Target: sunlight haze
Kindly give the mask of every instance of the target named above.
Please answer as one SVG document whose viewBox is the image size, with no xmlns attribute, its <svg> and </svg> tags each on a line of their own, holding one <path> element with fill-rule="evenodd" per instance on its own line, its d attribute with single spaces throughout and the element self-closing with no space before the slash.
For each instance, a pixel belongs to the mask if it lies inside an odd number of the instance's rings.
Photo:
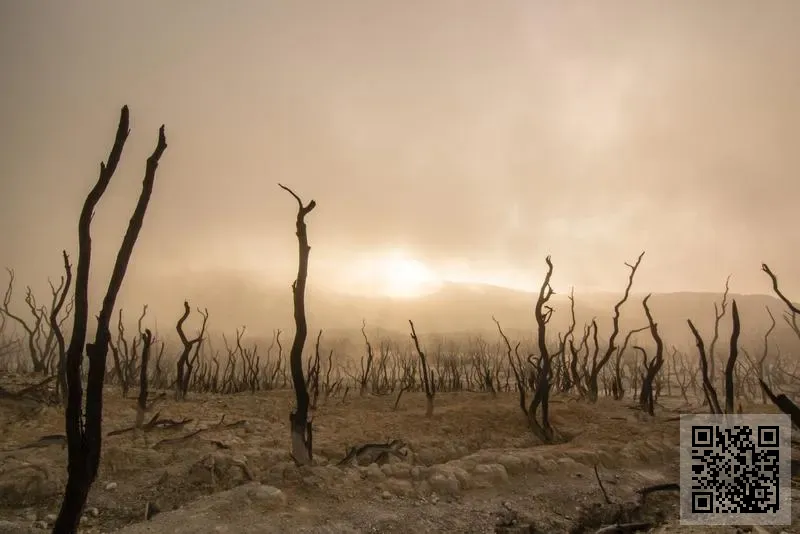
<svg viewBox="0 0 800 534">
<path fill-rule="evenodd" d="M 296 275 L 295 203 L 276 184 L 282 182 L 319 206 L 309 217 L 310 287 L 346 294 L 382 295 L 406 299 L 434 292 L 447 282 L 480 283 L 533 291 L 540 287 L 546 254 L 555 261 L 554 287 L 559 291 L 619 291 L 627 275 L 624 263 L 647 251 L 636 285 L 642 291 L 719 291 L 730 273 L 734 292 L 770 293 L 760 262 L 784 274 L 785 292 L 800 295 L 797 207 L 799 186 L 800 70 L 800 3 L 788 0 L 543 2 L 533 1 L 235 1 L 0 1 L 2 82 L 0 165 L 3 205 L 0 215 L 0 265 L 15 268 L 20 283 L 46 289 L 45 278 L 61 274 L 60 249 L 75 253 L 78 211 L 109 150 L 121 105 L 130 105 L 132 130 L 119 169 L 93 220 L 94 271 L 108 272 L 130 214 L 159 125 L 165 124 L 169 146 L 159 168 L 155 191 L 124 287 L 122 304 L 148 302 L 160 293 L 161 279 L 189 298 L 188 274 L 245 273 L 251 284 L 287 288 Z"/>
</svg>

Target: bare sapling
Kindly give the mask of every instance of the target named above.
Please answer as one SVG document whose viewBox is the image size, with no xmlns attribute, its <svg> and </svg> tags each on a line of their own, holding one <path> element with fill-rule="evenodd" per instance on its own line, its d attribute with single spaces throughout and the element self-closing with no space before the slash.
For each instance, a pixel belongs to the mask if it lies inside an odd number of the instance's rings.
<svg viewBox="0 0 800 534">
<path fill-rule="evenodd" d="M 721 321 L 725 316 L 727 312 L 729 291 L 730 274 L 726 279 L 724 293 L 720 304 L 714 303 L 714 308 L 715 314 L 713 335 L 708 348 L 709 370 L 710 380 L 714 383 L 717 375 L 716 370 L 716 344 L 719 338 L 719 328 Z"/>
<path fill-rule="evenodd" d="M 68 475 L 63 501 L 53 529 L 53 534 L 72 534 L 77 532 L 79 522 L 90 488 L 96 477 L 100 461 L 102 437 L 103 384 L 110 336 L 109 326 L 114 307 L 136 242 L 138 238 L 152 192 L 159 160 L 167 147 L 163 124 L 159 130 L 158 143 L 152 155 L 148 158 L 141 193 L 118 252 L 99 316 L 94 342 L 85 344 L 88 324 L 88 292 L 91 251 L 91 239 L 90 228 L 95 208 L 107 188 L 119 162 L 125 142 L 129 134 L 129 110 L 125 105 L 121 111 L 119 123 L 114 143 L 106 163 L 101 163 L 99 179 L 87 196 L 79 218 L 78 231 L 79 250 L 75 281 L 73 328 L 67 352 L 66 377 L 68 400 L 65 412 L 65 422 L 68 450 Z M 89 362 L 85 411 L 81 375 L 84 344 Z"/>
<path fill-rule="evenodd" d="M 574 385 L 572 371 L 572 362 L 576 357 L 572 350 L 574 347 L 574 335 L 576 324 L 575 314 L 574 287 L 571 287 L 569 296 L 570 304 L 570 323 L 566 332 L 560 341 L 562 365 L 562 369 L 559 380 L 555 382 L 557 388 L 562 392 L 568 392 Z M 568 359 L 567 353 L 568 347 L 570 356 Z"/>
<path fill-rule="evenodd" d="M 187 395 L 191 377 L 191 374 L 198 357 L 200 346 L 203 342 L 205 336 L 205 332 L 209 315 L 207 310 L 197 310 L 203 318 L 200 333 L 193 339 L 188 339 L 183 329 L 184 324 L 191 312 L 188 301 L 184 301 L 184 311 L 176 325 L 176 330 L 183 347 L 176 364 L 177 376 L 175 384 L 175 393 L 177 401 L 185 400 Z M 190 357 L 194 348 L 194 356 Z"/>
<path fill-rule="evenodd" d="M 786 306 L 789 312 L 784 317 L 788 325 L 791 326 L 796 335 L 800 338 L 800 328 L 798 328 L 798 316 L 800 316 L 800 308 L 791 301 L 780 289 L 778 279 L 768 265 L 764 263 L 762 269 L 771 279 L 773 291 Z M 784 413 L 790 416 L 793 424 L 800 429 L 800 407 L 784 394 L 776 395 L 762 379 L 760 383 L 762 390 L 779 409 Z"/>
<path fill-rule="evenodd" d="M 114 365 L 114 370 L 120 385 L 123 398 L 127 398 L 132 380 L 130 369 L 128 349 L 128 343 L 125 337 L 125 330 L 123 320 L 123 311 L 120 307 L 118 314 L 117 339 L 115 344 L 114 339 L 109 339 L 109 347 L 112 353 L 112 357 Z"/>
<path fill-rule="evenodd" d="M 740 333 L 740 321 L 737 304 L 734 298 L 731 309 L 733 326 L 730 341 L 729 355 L 725 370 L 725 390 L 726 394 L 725 413 L 730 414 L 734 413 L 735 388 L 734 379 L 734 371 L 738 356 L 738 340 Z"/>
<path fill-rule="evenodd" d="M 65 276 L 61 276 L 58 287 L 48 278 L 48 282 L 51 292 L 51 301 L 49 315 L 46 307 L 42 307 L 36 312 L 43 316 L 40 329 L 42 336 L 46 323 L 48 330 L 44 345 L 40 351 L 47 372 L 57 376 L 58 370 L 58 362 L 63 359 L 63 352 L 59 350 L 57 339 L 57 332 L 61 334 L 62 326 L 71 315 L 73 302 L 71 298 L 65 305 L 65 298 L 69 290 Z M 60 387 L 57 379 L 56 384 L 56 397 L 59 396 Z M 59 318 L 62 308 L 65 314 Z"/>
<path fill-rule="evenodd" d="M 622 366 L 623 359 L 629 345 L 632 336 L 650 328 L 649 326 L 639 328 L 629 331 L 626 336 L 621 347 L 618 348 L 616 352 L 614 368 L 614 375 L 612 387 L 612 395 L 615 400 L 619 400 L 623 399 L 625 395 L 624 374 Z"/>
<path fill-rule="evenodd" d="M 360 389 L 360 396 L 364 396 L 367 391 L 367 385 L 372 367 L 374 356 L 372 346 L 365 331 L 366 322 L 362 319 L 362 325 L 361 332 L 365 341 L 366 351 L 366 361 L 362 355 L 361 364 Z"/>
<path fill-rule="evenodd" d="M 426 408 L 425 417 L 429 418 L 433 416 L 434 406 L 434 399 L 436 391 L 436 386 L 434 380 L 433 372 L 429 367 L 426 356 L 420 345 L 415 329 L 413 321 L 409 320 L 411 331 L 411 337 L 414 343 L 415 348 L 417 352 L 420 364 L 420 373 L 422 383 L 426 397 Z"/>
<path fill-rule="evenodd" d="M 686 321 L 692 333 L 695 338 L 700 360 L 700 365 L 705 402 L 707 403 L 712 414 L 721 414 L 722 410 L 720 406 L 716 390 L 709 375 L 709 367 L 703 339 L 693 323 L 690 319 Z"/>
<path fill-rule="evenodd" d="M 784 295 L 779 287 L 778 278 L 772 271 L 767 264 L 762 264 L 762 269 L 771 279 L 773 290 L 778 297 L 787 307 L 788 311 L 784 318 L 787 323 L 794 331 L 798 338 L 800 338 L 800 325 L 798 325 L 798 317 L 800 317 L 800 308 L 792 302 L 789 298 Z"/>
<path fill-rule="evenodd" d="M 757 361 L 750 361 L 751 366 L 754 368 L 758 382 L 765 382 L 765 363 L 768 357 L 770 345 L 769 342 L 769 338 L 776 326 L 776 321 L 769 307 L 767 305 L 765 308 L 770 319 L 770 326 L 765 333 L 763 340 L 763 344 L 761 354 Z M 766 393 L 762 388 L 761 393 L 761 403 L 766 404 L 767 397 Z M 746 351 L 742 350 L 747 358 L 750 359 Z"/>
<path fill-rule="evenodd" d="M 13 320 L 22 327 L 25 332 L 28 346 L 28 350 L 34 373 L 47 374 L 47 369 L 43 355 L 41 355 L 36 342 L 43 317 L 37 311 L 35 299 L 29 286 L 27 289 L 25 301 L 32 313 L 34 320 L 30 323 L 15 313 L 11 312 L 9 305 L 12 297 L 15 278 L 15 273 L 13 269 L 5 269 L 9 275 L 9 281 L 3 301 L 1 310 L 3 315 Z"/>
<path fill-rule="evenodd" d="M 72 278 L 72 271 L 67 252 L 64 250 L 62 254 L 65 272 L 65 283 L 59 299 L 51 309 L 50 320 L 50 326 L 56 338 L 58 352 L 56 392 L 59 396 L 64 407 L 67 407 L 67 391 L 65 370 L 66 362 L 66 346 L 58 316 L 71 286 Z"/>
<path fill-rule="evenodd" d="M 305 218 L 316 206 L 316 202 L 312 200 L 305 206 L 301 198 L 285 185 L 277 184 L 283 189 L 293 196 L 298 204 L 298 209 L 296 221 L 296 234 L 298 241 L 298 250 L 299 256 L 297 277 L 292 286 L 295 329 L 295 335 L 290 351 L 290 362 L 291 372 L 296 398 L 296 409 L 290 413 L 290 419 L 292 455 L 296 463 L 300 465 L 307 465 L 311 463 L 312 457 L 312 422 L 309 417 L 309 407 L 310 401 L 303 370 L 303 351 L 307 335 L 307 321 L 305 311 L 305 291 L 307 279 L 310 249 Z"/>
<path fill-rule="evenodd" d="M 137 399 L 137 413 L 135 423 L 136 429 L 141 428 L 144 421 L 144 417 L 147 410 L 148 388 L 148 367 L 153 338 L 152 332 L 147 328 L 141 336 L 142 342 L 142 350 L 140 371 L 139 392 Z"/>
<path fill-rule="evenodd" d="M 523 364 L 518 357 L 512 356 L 512 346 L 507 336 L 503 331 L 499 322 L 493 315 L 492 318 L 496 325 L 499 333 L 504 342 L 506 349 L 506 354 L 509 367 L 514 376 L 518 394 L 519 405 L 522 412 L 527 416 L 528 414 L 528 407 L 526 398 L 528 387 L 528 382 L 526 379 L 526 370 Z M 515 353 L 518 349 L 521 342 L 516 342 Z"/>
<path fill-rule="evenodd" d="M 644 348 L 638 346 L 634 347 L 643 354 L 645 372 L 642 378 L 642 387 L 640 393 L 639 400 L 640 408 L 649 415 L 654 416 L 654 408 L 655 404 L 654 391 L 654 382 L 664 363 L 663 352 L 664 348 L 663 341 L 658 331 L 658 325 L 654 321 L 648 305 L 648 301 L 651 296 L 649 293 L 643 300 L 642 304 L 648 321 L 650 333 L 656 345 L 656 352 L 652 360 L 648 361 L 647 353 Z"/>
<path fill-rule="evenodd" d="M 309 357 L 306 373 L 309 396 L 310 396 L 310 404 L 309 409 L 311 414 L 316 411 L 319 397 L 320 387 L 320 370 L 321 366 L 320 347 L 321 338 L 323 331 L 321 328 L 316 338 L 314 354 Z M 313 415 L 310 417 L 313 419 Z"/>
<path fill-rule="evenodd" d="M 619 333 L 619 325 L 621 308 L 628 299 L 632 285 L 636 272 L 645 253 L 644 250 L 639 256 L 633 265 L 626 262 L 625 264 L 630 270 L 627 284 L 622 298 L 614 305 L 614 313 L 612 319 L 612 331 L 609 337 L 605 353 L 598 362 L 596 353 L 593 359 L 591 368 L 588 378 L 588 400 L 591 402 L 597 402 L 599 390 L 598 383 L 598 378 L 603 368 L 611 358 L 617 348 L 615 344 L 616 339 Z"/>
</svg>

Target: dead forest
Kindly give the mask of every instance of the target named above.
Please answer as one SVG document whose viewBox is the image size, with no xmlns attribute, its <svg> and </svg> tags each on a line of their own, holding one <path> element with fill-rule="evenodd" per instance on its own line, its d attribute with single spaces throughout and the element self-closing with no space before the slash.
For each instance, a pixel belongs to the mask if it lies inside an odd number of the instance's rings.
<svg viewBox="0 0 800 534">
<path fill-rule="evenodd" d="M 128 108 L 123 106 L 111 151 L 84 203 L 77 226 L 78 250 L 62 252 L 63 271 L 50 281 L 50 293 L 44 296 L 17 285 L 14 269 L 8 267 L 0 315 L 0 407 L 19 421 L 36 421 L 43 409 L 62 424 L 60 430 L 4 450 L 49 449 L 67 470 L 56 486 L 61 494 L 36 500 L 7 491 L 0 508 L 49 507 L 54 517 L 37 522 L 56 533 L 71 533 L 87 527 L 87 503 L 93 494 L 108 444 L 124 438 L 140 448 L 160 450 L 187 447 L 199 441 L 222 450 L 232 447 L 216 434 L 245 432 L 252 417 L 220 409 L 220 419 L 210 423 L 192 402 L 225 402 L 234 398 L 286 398 L 292 407 L 287 413 L 271 414 L 282 434 L 285 471 L 325 465 L 337 469 L 369 469 L 373 464 L 425 465 L 412 445 L 414 438 L 395 425 L 380 433 L 386 441 L 344 443 L 333 459 L 327 450 L 341 445 L 326 442 L 326 410 L 353 410 L 367 399 L 381 399 L 386 413 L 430 422 L 427 430 L 434 434 L 442 418 L 458 418 L 449 405 L 454 395 L 505 410 L 518 424 L 527 441 L 554 450 L 574 440 L 577 432 L 558 423 L 567 417 L 554 411 L 617 405 L 625 412 L 637 412 L 637 427 L 672 418 L 672 426 L 679 413 L 738 413 L 777 409 L 791 416 L 794 425 L 800 428 L 800 410 L 793 400 L 800 395 L 800 307 L 781 290 L 780 275 L 765 264 L 759 266 L 783 307 L 763 310 L 771 320 L 757 351 L 745 348 L 739 338 L 744 328 L 728 286 L 713 310 L 713 331 L 696 328 L 697 317 L 686 317 L 686 328 L 696 341 L 696 351 L 680 350 L 659 332 L 659 317 L 651 310 L 649 298 L 634 298 L 637 271 L 648 258 L 643 251 L 619 268 L 620 290 L 608 322 L 576 320 L 575 305 L 581 294 L 569 294 L 570 308 L 553 308 L 551 278 L 559 263 L 556 257 L 541 258 L 546 273 L 530 310 L 530 340 L 514 339 L 491 314 L 486 317 L 497 333 L 493 338 L 475 335 L 453 340 L 434 335 L 410 316 L 405 336 L 376 337 L 368 331 L 368 318 L 360 325 L 361 347 L 357 353 L 343 354 L 327 343 L 325 330 L 309 331 L 305 310 L 306 287 L 316 220 L 325 216 L 293 188 L 277 183 L 274 192 L 296 205 L 297 275 L 292 285 L 294 329 L 276 330 L 267 344 L 251 340 L 245 327 L 216 338 L 207 330 L 215 312 L 194 301 L 177 302 L 173 328 L 154 329 L 147 306 L 137 310 L 122 308 L 116 300 L 138 238 L 148 239 L 147 209 L 156 179 L 160 158 L 169 156 L 165 127 L 157 131 L 156 145 L 146 163 L 141 192 L 124 236 L 99 310 L 90 308 L 88 296 L 92 246 L 92 216 L 114 174 L 130 132 Z M 589 532 L 615 525 L 629 533 L 656 525 L 620 505 L 617 515 L 575 519 L 570 528 L 575 532 Z M 130 507 L 145 510 L 109 519 L 108 528 L 150 520 L 159 512 L 151 498 Z M 778 347 L 771 338 L 777 325 L 787 325 L 796 335 L 796 345 Z M 620 321 L 622 311 L 637 308 L 646 320 L 636 329 L 624 329 Z M 266 479 L 245 464 L 243 478 L 225 487 Z M 554 313 L 571 318 L 567 330 L 550 328 Z M 132 410 L 103 415 L 108 403 L 134 406 Z M 719 333 L 730 325 L 730 338 Z M 592 462 L 599 483 L 598 462 Z"/>
</svg>

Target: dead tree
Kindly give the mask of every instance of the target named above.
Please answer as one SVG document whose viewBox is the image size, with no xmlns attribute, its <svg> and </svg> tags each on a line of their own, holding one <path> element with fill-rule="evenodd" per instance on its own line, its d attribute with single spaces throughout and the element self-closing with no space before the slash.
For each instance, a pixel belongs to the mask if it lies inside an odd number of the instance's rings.
<svg viewBox="0 0 800 534">
<path fill-rule="evenodd" d="M 725 385 L 726 397 L 725 412 L 728 414 L 734 414 L 734 401 L 735 397 L 734 384 L 734 371 L 738 355 L 738 340 L 740 333 L 740 320 L 737 305 L 735 299 L 732 302 L 732 318 L 733 322 L 729 353 L 725 371 Z"/>
<path fill-rule="evenodd" d="M 534 314 L 537 325 L 537 344 L 539 356 L 537 361 L 535 387 L 527 413 L 529 424 L 534 433 L 545 442 L 551 442 L 553 438 L 553 430 L 549 418 L 549 395 L 551 383 L 551 358 L 546 339 L 546 326 L 552 316 L 553 310 L 547 303 L 554 293 L 550 281 L 553 271 L 553 265 L 549 255 L 545 260 L 547 267 L 547 271 L 538 295 L 534 310 Z M 541 408 L 541 421 L 537 421 L 537 414 Z"/>
<path fill-rule="evenodd" d="M 80 215 L 78 229 L 79 250 L 75 283 L 74 323 L 68 348 L 66 369 L 68 400 L 65 412 L 65 423 L 68 448 L 68 476 L 63 501 L 53 529 L 54 534 L 75 534 L 91 486 L 96 477 L 101 453 L 102 429 L 103 385 L 110 333 L 109 325 L 117 297 L 123 281 L 131 255 L 140 232 L 152 192 L 159 160 L 167 147 L 163 124 L 160 129 L 157 146 L 147 162 L 141 193 L 118 252 L 99 316 L 94 342 L 85 345 L 89 362 L 85 414 L 83 412 L 83 395 L 81 377 L 81 368 L 88 321 L 88 292 L 91 251 L 91 223 L 95 208 L 105 191 L 118 165 L 125 142 L 129 134 L 129 109 L 124 105 L 121 112 L 116 138 L 106 163 L 101 163 L 99 179 L 87 196 Z"/>
<path fill-rule="evenodd" d="M 319 397 L 320 387 L 320 371 L 321 367 L 320 360 L 320 340 L 323 333 L 321 328 L 316 339 L 314 355 L 310 357 L 307 366 L 307 370 L 306 374 L 310 400 L 310 411 L 312 412 L 316 410 Z"/>
<path fill-rule="evenodd" d="M 143 345 L 142 350 L 140 372 L 139 394 L 137 400 L 137 413 L 135 425 L 139 429 L 144 422 L 144 418 L 147 407 L 148 389 L 148 368 L 149 360 L 153 338 L 152 332 L 147 328 L 141 335 Z"/>
<path fill-rule="evenodd" d="M 616 349 L 615 340 L 619 333 L 619 329 L 620 311 L 622 306 L 628 299 L 634 278 L 636 272 L 645 253 L 644 250 L 638 257 L 636 262 L 632 265 L 626 262 L 625 264 L 630 270 L 627 285 L 623 297 L 618 301 L 614 307 L 614 313 L 612 319 L 612 331 L 609 337 L 607 348 L 602 358 L 598 361 L 595 354 L 588 378 L 588 400 L 591 402 L 597 402 L 599 390 L 598 383 L 598 378 L 603 368 L 612 356 Z"/>
<path fill-rule="evenodd" d="M 209 314 L 207 308 L 205 311 L 197 310 L 203 318 L 201 329 L 197 337 L 189 340 L 183 330 L 183 325 L 191 312 L 188 301 L 184 301 L 184 312 L 177 322 L 176 327 L 183 348 L 176 364 L 177 369 L 176 390 L 176 400 L 179 401 L 185 400 L 187 394 L 191 376 L 191 372 L 198 357 L 200 345 L 203 341 L 207 322 Z M 193 358 L 190 361 L 190 355 L 193 349 L 195 350 Z"/>
<path fill-rule="evenodd" d="M 789 311 L 789 317 L 786 317 L 786 321 L 792 328 L 796 335 L 800 338 L 800 326 L 798 326 L 798 316 L 800 316 L 800 309 L 788 298 L 783 294 L 779 287 L 777 276 L 773 273 L 767 264 L 762 264 L 762 270 L 770 277 L 774 292 L 787 307 Z"/>
<path fill-rule="evenodd" d="M 775 395 L 762 379 L 760 383 L 762 389 L 776 406 L 784 413 L 790 416 L 793 423 L 796 427 L 800 428 L 800 408 L 793 401 L 783 394 Z M 789 298 L 784 295 L 780 289 L 777 277 L 771 270 L 767 264 L 762 264 L 762 269 L 771 279 L 773 290 L 783 303 L 785 304 L 789 311 L 791 320 L 787 318 L 787 322 L 793 329 L 800 339 L 800 328 L 798 328 L 797 318 L 800 314 L 800 310 Z"/>
<path fill-rule="evenodd" d="M 37 309 L 31 289 L 28 286 L 25 300 L 31 311 L 34 317 L 32 324 L 30 324 L 21 317 L 11 312 L 9 306 L 12 296 L 15 277 L 14 269 L 6 269 L 9 275 L 9 281 L 0 312 L 7 317 L 13 320 L 22 327 L 26 334 L 29 353 L 34 372 L 38 373 L 47 374 L 44 355 L 41 355 L 36 343 L 38 333 L 43 318 L 41 314 L 37 313 Z"/>
<path fill-rule="evenodd" d="M 60 323 L 58 319 L 58 315 L 64 303 L 67 294 L 71 286 L 72 276 L 71 266 L 67 252 L 64 250 L 62 254 L 65 272 L 65 281 L 63 289 L 58 300 L 51 310 L 50 317 L 50 327 L 56 338 L 58 352 L 57 371 L 56 392 L 60 396 L 63 406 L 66 407 L 68 402 L 65 370 L 66 360 L 66 346 Z"/>
<path fill-rule="evenodd" d="M 702 337 L 694 325 L 691 320 L 687 320 L 688 325 L 695 338 L 699 354 L 702 379 L 704 395 L 707 404 L 708 404 L 712 414 L 721 414 L 722 410 L 720 406 L 716 390 L 709 375 L 709 367 L 704 344 Z"/>
<path fill-rule="evenodd" d="M 297 277 L 292 286 L 295 328 L 295 334 L 290 353 L 290 363 L 292 378 L 296 396 L 296 409 L 290 413 L 290 419 L 292 454 L 296 462 L 301 465 L 309 465 L 312 458 L 312 423 L 309 417 L 309 407 L 310 401 L 303 370 L 303 351 L 307 335 L 307 322 L 305 312 L 305 291 L 307 278 L 310 249 L 305 218 L 316 206 L 316 202 L 312 200 L 305 206 L 299 196 L 286 186 L 277 184 L 283 189 L 293 196 L 298 204 L 298 209 L 296 221 L 296 232 L 299 256 Z"/>
<path fill-rule="evenodd" d="M 650 328 L 647 326 L 629 331 L 626 336 L 621 347 L 617 351 L 615 358 L 614 371 L 614 375 L 612 387 L 612 395 L 615 400 L 620 400 L 624 398 L 625 392 L 625 388 L 623 379 L 624 375 L 622 368 L 622 361 L 630 342 L 632 336 Z"/>
<path fill-rule="evenodd" d="M 714 305 L 715 315 L 713 335 L 709 348 L 708 359 L 709 357 L 709 370 L 710 378 L 713 383 L 716 378 L 716 352 L 715 350 L 719 335 L 719 324 L 726 314 L 728 301 L 730 275 L 726 278 L 725 287 L 721 303 L 719 307 L 715 301 Z"/>
<path fill-rule="evenodd" d="M 434 409 L 434 399 L 436 391 L 436 386 L 434 381 L 433 372 L 429 368 L 426 356 L 420 345 L 414 326 L 413 321 L 409 320 L 411 331 L 411 337 L 414 343 L 420 362 L 420 373 L 422 383 L 426 397 L 426 410 L 425 417 L 428 418 L 432 417 Z"/>
<path fill-rule="evenodd" d="M 507 336 L 503 331 L 499 321 L 492 315 L 492 320 L 494 321 L 505 344 L 509 367 L 514 376 L 517 388 L 520 409 L 527 417 L 528 413 L 528 407 L 526 399 L 528 384 L 525 375 L 525 370 L 521 362 L 513 357 L 511 344 Z M 520 343 L 518 341 L 517 349 Z"/>
<path fill-rule="evenodd" d="M 769 354 L 769 338 L 776 326 L 776 321 L 769 307 L 765 306 L 767 313 L 770 318 L 770 326 L 766 332 L 763 339 L 763 346 L 761 354 L 757 361 L 750 360 L 748 353 L 743 350 L 743 352 L 750 362 L 750 364 L 755 371 L 756 377 L 760 382 L 764 382 L 765 378 L 764 368 L 765 362 Z M 766 403 L 767 396 L 762 387 L 761 394 L 761 399 L 762 405 Z"/>
<path fill-rule="evenodd" d="M 646 350 L 640 347 L 634 347 L 643 352 L 645 372 L 642 382 L 642 388 L 640 393 L 639 402 L 641 409 L 653 417 L 655 402 L 653 388 L 654 381 L 660 370 L 664 362 L 663 355 L 663 342 L 658 331 L 658 326 L 654 321 L 647 302 L 652 294 L 648 294 L 643 300 L 642 304 L 648 321 L 650 333 L 654 340 L 656 345 L 656 353 L 652 360 L 648 362 Z"/>
<path fill-rule="evenodd" d="M 365 320 L 362 320 L 362 324 L 361 333 L 364 338 L 367 352 L 366 357 L 366 365 L 363 355 L 361 361 L 360 394 L 362 397 L 366 394 L 367 388 L 367 384 L 370 374 L 374 357 L 372 345 L 370 343 L 365 331 Z"/>
<path fill-rule="evenodd" d="M 129 358 L 129 354 L 128 343 L 125 337 L 125 330 L 123 320 L 123 310 L 121 307 L 118 313 L 117 340 L 116 345 L 112 339 L 109 340 L 109 347 L 111 351 L 114 365 L 114 371 L 120 384 L 123 399 L 127 398 L 129 390 L 133 380 L 133 377 L 130 372 L 131 368 Z M 138 341 L 134 340 L 134 351 Z"/>
</svg>

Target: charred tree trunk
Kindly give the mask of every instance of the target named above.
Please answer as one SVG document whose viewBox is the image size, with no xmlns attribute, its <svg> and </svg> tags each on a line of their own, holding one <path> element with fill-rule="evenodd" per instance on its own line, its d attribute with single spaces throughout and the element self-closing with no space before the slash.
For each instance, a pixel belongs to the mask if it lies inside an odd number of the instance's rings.
<svg viewBox="0 0 800 534">
<path fill-rule="evenodd" d="M 183 326 L 190 313 L 190 308 L 188 302 L 184 300 L 184 312 L 176 324 L 176 330 L 183 346 L 183 348 L 176 364 L 177 377 L 175 385 L 176 390 L 175 392 L 177 401 L 185 400 L 187 395 L 194 363 L 197 359 L 200 346 L 203 341 L 208 318 L 208 310 L 202 311 L 198 308 L 198 312 L 203 318 L 203 320 L 200 332 L 194 339 L 189 340 L 183 330 Z M 190 360 L 190 355 L 194 347 L 195 353 L 194 357 Z"/>
<path fill-rule="evenodd" d="M 296 221 L 296 234 L 298 241 L 299 257 L 297 278 L 292 286 L 295 328 L 295 336 L 290 352 L 290 366 L 297 404 L 296 408 L 290 415 L 292 454 L 296 462 L 301 465 L 309 465 L 312 458 L 312 426 L 309 417 L 309 407 L 310 401 L 303 370 L 303 351 L 307 335 L 307 324 L 305 312 L 305 290 L 307 278 L 310 249 L 305 218 L 316 206 L 316 202 L 312 200 L 305 206 L 300 197 L 287 187 L 279 184 L 280 187 L 292 195 L 298 203 L 298 211 Z"/>
<path fill-rule="evenodd" d="M 72 276 L 71 265 L 66 251 L 62 251 L 66 276 L 65 283 L 58 301 L 51 311 L 50 318 L 50 322 L 51 328 L 56 338 L 58 354 L 57 369 L 57 393 L 61 400 L 63 406 L 66 407 L 68 403 L 66 372 L 66 346 L 64 337 L 58 319 L 58 315 L 64 303 L 67 294 L 71 286 Z"/>
<path fill-rule="evenodd" d="M 364 338 L 367 351 L 366 358 L 366 365 L 362 356 L 361 365 L 360 390 L 360 396 L 365 396 L 367 389 L 367 385 L 372 367 L 374 357 L 372 345 L 370 343 L 365 331 L 365 320 L 362 320 L 362 327 L 361 331 Z"/>
<path fill-rule="evenodd" d="M 588 400 L 595 403 L 598 399 L 599 391 L 598 378 L 602 370 L 609 360 L 617 348 L 615 344 L 616 339 L 619 333 L 619 324 L 621 308 L 628 299 L 634 278 L 645 252 L 643 251 L 633 265 L 626 263 L 625 264 L 630 270 L 627 285 L 622 299 L 615 304 L 612 320 L 612 331 L 609 337 L 608 344 L 605 352 L 601 359 L 597 362 L 596 356 L 593 360 L 591 370 L 588 377 Z"/>
<path fill-rule="evenodd" d="M 734 401 L 735 397 L 734 372 L 736 361 L 738 357 L 738 340 L 740 333 L 740 320 L 737 305 L 735 299 L 732 302 L 732 317 L 733 323 L 730 344 L 729 358 L 726 365 L 725 374 L 725 381 L 726 397 L 725 412 L 728 414 L 734 414 Z"/>
<path fill-rule="evenodd" d="M 709 370 L 708 361 L 706 355 L 704 343 L 702 337 L 694 325 L 691 320 L 687 320 L 690 329 L 695 338 L 699 354 L 700 359 L 703 388 L 705 399 L 708 404 L 712 414 L 721 414 L 722 412 L 716 391 L 709 375 Z"/>
<path fill-rule="evenodd" d="M 141 228 L 152 191 L 159 159 L 167 147 L 163 124 L 159 131 L 158 142 L 154 152 L 148 159 L 141 193 L 119 250 L 99 316 L 94 343 L 85 344 L 89 363 L 85 414 L 82 414 L 83 402 L 81 367 L 88 320 L 88 291 L 91 244 L 90 226 L 95 207 L 104 193 L 116 169 L 126 140 L 129 134 L 129 108 L 123 106 L 114 144 L 110 153 L 107 164 L 101 163 L 99 179 L 86 198 L 79 220 L 79 252 L 76 275 L 74 324 L 69 346 L 67 350 L 66 378 L 68 393 L 65 420 L 68 449 L 68 476 L 64 497 L 53 530 L 54 534 L 75 534 L 91 486 L 96 477 L 101 455 L 103 392 L 106 361 L 110 336 L 109 325 L 116 299 L 124 278 L 130 258 Z"/>
<path fill-rule="evenodd" d="M 436 385 L 434 381 L 433 371 L 429 369 L 427 359 L 425 354 L 422 350 L 417 336 L 413 322 L 409 320 L 411 331 L 411 336 L 414 342 L 415 346 L 420 362 L 420 371 L 422 383 L 426 397 L 426 408 L 425 417 L 429 418 L 433 416 L 434 408 L 434 401 L 436 389 Z"/>
<path fill-rule="evenodd" d="M 643 377 L 642 388 L 639 400 L 641 409 L 653 417 L 655 401 L 653 385 L 656 378 L 664 363 L 663 354 L 663 342 L 658 331 L 658 326 L 654 321 L 648 305 L 648 301 L 651 295 L 649 293 L 643 300 L 643 305 L 649 325 L 650 332 L 656 344 L 656 354 L 652 360 L 648 362 L 647 355 L 644 349 L 640 347 L 635 347 L 642 352 L 644 356 L 645 373 Z"/>
<path fill-rule="evenodd" d="M 141 335 L 143 344 L 142 350 L 140 374 L 140 383 L 139 394 L 137 400 L 137 413 L 135 427 L 139 428 L 143 423 L 147 406 L 148 390 L 148 366 L 153 337 L 151 330 L 148 329 Z"/>
</svg>

